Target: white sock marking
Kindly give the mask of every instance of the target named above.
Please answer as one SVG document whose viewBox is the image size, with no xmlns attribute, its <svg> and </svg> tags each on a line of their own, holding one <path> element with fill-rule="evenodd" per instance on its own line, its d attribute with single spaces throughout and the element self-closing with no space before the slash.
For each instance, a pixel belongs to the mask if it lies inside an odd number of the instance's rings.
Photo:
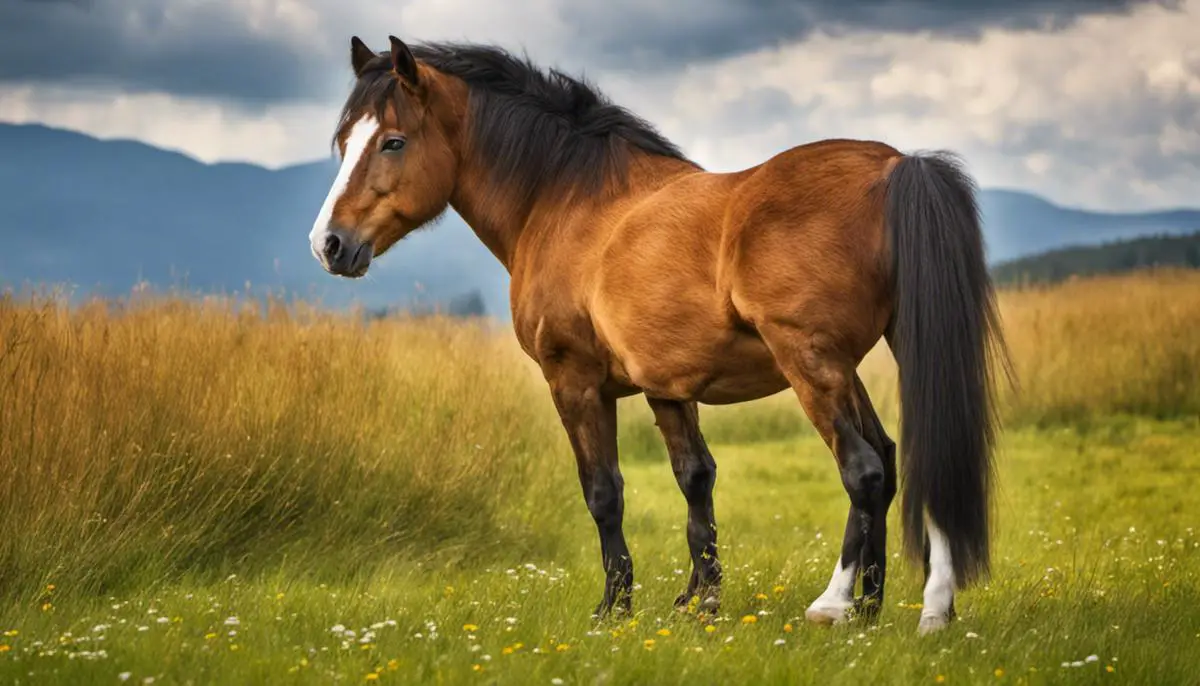
<svg viewBox="0 0 1200 686">
<path fill-rule="evenodd" d="M 844 618 L 845 613 L 853 604 L 853 595 L 857 574 L 857 563 L 851 563 L 849 567 L 843 568 L 840 555 L 827 587 L 823 594 L 810 605 L 809 610 L 827 616 L 840 615 Z"/>
<path fill-rule="evenodd" d="M 950 608 L 954 595 L 955 581 L 951 558 L 949 543 L 944 533 L 935 525 L 930 517 L 925 515 L 925 524 L 930 544 L 930 574 L 924 589 L 922 616 L 942 620 L 948 619 Z"/>
<path fill-rule="evenodd" d="M 368 114 L 359 119 L 352 127 L 346 143 L 344 155 L 338 173 L 310 231 L 310 246 L 315 257 L 324 265 L 322 252 L 328 227 L 332 219 L 334 209 L 344 193 L 356 167 L 366 151 L 368 145 L 378 131 L 378 123 L 374 117 Z"/>
</svg>

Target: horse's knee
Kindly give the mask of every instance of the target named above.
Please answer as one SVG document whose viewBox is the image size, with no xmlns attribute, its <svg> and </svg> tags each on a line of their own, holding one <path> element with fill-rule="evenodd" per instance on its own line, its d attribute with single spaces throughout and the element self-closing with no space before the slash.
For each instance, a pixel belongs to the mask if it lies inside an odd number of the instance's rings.
<svg viewBox="0 0 1200 686">
<path fill-rule="evenodd" d="M 688 503 L 706 498 L 712 491 L 716 477 L 716 468 L 715 461 L 709 456 L 705 454 L 685 460 L 674 472 L 679 486 Z"/>
</svg>

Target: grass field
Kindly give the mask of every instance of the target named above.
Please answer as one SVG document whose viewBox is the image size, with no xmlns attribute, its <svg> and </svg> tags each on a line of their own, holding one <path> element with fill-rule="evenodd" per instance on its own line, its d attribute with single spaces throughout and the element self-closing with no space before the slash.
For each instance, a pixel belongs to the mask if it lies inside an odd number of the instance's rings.
<svg viewBox="0 0 1200 686">
<path fill-rule="evenodd" d="M 503 329 L 433 320 L 366 323 L 314 313 L 156 299 L 67 310 L 50 301 L 0 300 L 0 682 L 8 683 L 510 683 L 1196 683 L 1194 656 L 1200 653 L 1200 502 L 1190 486 L 1200 475 L 1200 273 L 1166 273 L 1084 281 L 1002 296 L 1002 308 L 1020 384 L 1004 397 L 994 569 L 989 583 L 958 596 L 959 621 L 937 636 L 917 638 L 921 572 L 903 559 L 892 560 L 886 605 L 879 623 L 817 628 L 802 621 L 804 608 L 825 586 L 840 542 L 847 502 L 831 458 L 788 393 L 741 406 L 702 409 L 703 425 L 720 469 L 715 496 L 726 582 L 722 612 L 710 628 L 670 608 L 686 581 L 685 509 L 642 399 L 624 399 L 621 440 L 626 487 L 626 530 L 636 566 L 635 618 L 596 624 L 587 617 L 600 592 L 599 546 L 575 479 L 573 461 L 538 374 Z M 881 348 L 860 369 L 893 434 L 896 414 L 893 366 Z M 890 551 L 899 550 L 893 511 Z"/>
</svg>

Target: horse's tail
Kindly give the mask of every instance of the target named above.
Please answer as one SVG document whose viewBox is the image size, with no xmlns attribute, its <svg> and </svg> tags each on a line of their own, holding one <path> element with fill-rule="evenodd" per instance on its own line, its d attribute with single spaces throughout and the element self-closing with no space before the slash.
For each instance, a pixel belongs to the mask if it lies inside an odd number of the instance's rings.
<svg viewBox="0 0 1200 686">
<path fill-rule="evenodd" d="M 995 412 L 991 354 L 1004 351 L 993 289 L 988 272 L 974 183 L 951 154 L 902 156 L 887 177 L 886 217 L 895 261 L 896 306 L 888 339 L 899 366 L 901 404 L 902 518 L 905 551 L 918 559 L 925 553 L 925 516 L 948 538 L 956 585 L 964 587 L 989 573 L 989 518 Z"/>
</svg>

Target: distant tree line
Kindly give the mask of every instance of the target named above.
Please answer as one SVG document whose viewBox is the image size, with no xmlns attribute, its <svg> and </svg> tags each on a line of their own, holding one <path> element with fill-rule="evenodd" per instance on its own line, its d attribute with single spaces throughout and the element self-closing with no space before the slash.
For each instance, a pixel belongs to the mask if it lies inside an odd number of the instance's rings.
<svg viewBox="0 0 1200 686">
<path fill-rule="evenodd" d="M 1071 277 L 1118 273 L 1153 267 L 1173 267 L 1200 268 L 1200 230 L 1194 233 L 1180 236 L 1156 235 L 1112 242 L 1094 246 L 1063 248 L 998 264 L 992 268 L 993 279 L 1000 285 L 1007 286 L 1056 283 Z"/>
<path fill-rule="evenodd" d="M 366 316 L 370 319 L 382 319 L 395 316 L 418 317 L 433 316 L 437 315 L 464 318 L 486 317 L 487 313 L 484 299 L 480 290 L 473 290 L 455 296 L 444 302 L 436 302 L 431 304 L 417 303 L 401 306 L 374 308 L 367 311 Z"/>
</svg>

